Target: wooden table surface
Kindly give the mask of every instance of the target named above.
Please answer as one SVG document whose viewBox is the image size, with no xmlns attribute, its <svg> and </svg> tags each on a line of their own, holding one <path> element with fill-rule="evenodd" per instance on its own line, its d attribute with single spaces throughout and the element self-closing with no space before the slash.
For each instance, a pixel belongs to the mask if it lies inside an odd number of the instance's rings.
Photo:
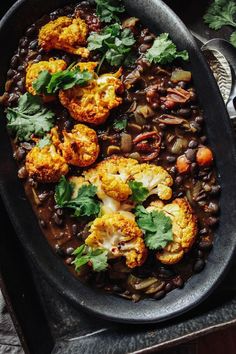
<svg viewBox="0 0 236 354">
<path fill-rule="evenodd" d="M 228 329 L 203 336 L 192 342 L 159 352 L 159 353 L 164 354 L 236 354 L 236 326 Z M 187 25 L 189 27 L 197 32 L 200 28 L 203 35 L 207 38 L 219 37 L 228 38 L 231 32 L 229 28 L 225 28 L 217 33 L 208 29 L 200 20 L 209 1 L 203 0 L 166 0 L 169 6 L 173 8 L 182 18 Z M 18 354 L 24 353 L 15 330 L 1 293 L 0 291 L 0 354 L 10 353 L 11 354 Z M 2 0 L 0 6 L 0 19 L 10 5 L 16 1 L 12 0 L 6 2 Z M 179 11 L 181 3 L 181 8 L 184 7 L 185 11 Z"/>
</svg>

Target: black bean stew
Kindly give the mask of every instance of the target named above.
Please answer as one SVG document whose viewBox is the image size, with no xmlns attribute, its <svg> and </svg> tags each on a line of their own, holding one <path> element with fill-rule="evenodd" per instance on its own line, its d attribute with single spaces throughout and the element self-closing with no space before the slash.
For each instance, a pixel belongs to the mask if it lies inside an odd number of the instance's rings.
<svg viewBox="0 0 236 354">
<path fill-rule="evenodd" d="M 49 95 L 37 94 L 43 99 L 45 107 L 55 114 L 53 125 L 58 127 L 56 133 L 50 132 L 50 128 L 44 134 L 35 132 L 25 139 L 11 131 L 14 156 L 19 165 L 18 175 L 24 183 L 27 196 L 31 202 L 47 240 L 71 271 L 82 280 L 96 287 L 134 301 L 144 297 L 160 299 L 175 288 L 182 288 L 190 276 L 203 270 L 209 252 L 213 244 L 213 231 L 218 221 L 219 206 L 218 197 L 220 190 L 216 177 L 211 150 L 207 147 L 204 129 L 204 114 L 199 106 L 197 94 L 194 88 L 190 72 L 182 68 L 183 62 L 180 58 L 164 64 L 148 60 L 147 54 L 157 37 L 137 19 L 128 17 L 126 13 L 120 11 L 119 15 L 122 25 L 133 38 L 132 50 L 124 57 L 129 61 L 112 65 L 111 59 L 104 59 L 104 52 L 95 49 L 81 55 L 54 44 L 55 37 L 51 37 L 50 48 L 38 40 L 40 29 L 50 22 L 66 16 L 68 21 L 79 18 L 83 20 L 87 29 L 86 38 L 93 32 L 101 33 L 108 25 L 97 10 L 85 1 L 76 6 L 67 6 L 46 15 L 26 30 L 11 61 L 4 92 L 0 99 L 8 111 L 17 107 L 20 99 L 27 91 L 36 96 L 26 83 L 26 73 L 33 64 L 53 59 L 62 60 L 65 67 L 88 62 L 99 62 L 93 80 L 109 72 L 116 83 L 115 92 L 116 97 L 107 95 L 110 88 L 103 88 L 102 78 L 99 87 L 104 90 L 99 98 L 111 100 L 117 103 L 107 109 L 106 117 L 98 124 L 90 119 L 92 112 L 83 113 L 80 100 L 79 113 L 65 103 L 69 96 L 75 94 L 77 101 L 84 98 L 92 86 L 74 86 Z M 64 182 L 80 177 L 85 190 L 89 185 L 91 194 L 78 202 L 64 202 L 55 197 L 55 190 L 61 182 L 64 175 Z M 82 160 L 80 164 L 75 156 L 80 154 L 81 135 L 70 145 L 69 139 L 73 139 L 77 124 L 83 124 L 96 132 L 93 143 L 94 150 L 91 154 L 92 165 Z M 60 175 L 51 174 L 45 170 L 46 152 L 41 161 L 35 162 L 32 150 L 38 156 L 46 146 L 38 144 L 48 133 L 61 165 Z M 148 177 L 140 181 L 135 173 L 137 166 L 161 166 L 161 173 L 166 173 L 162 183 L 163 191 L 151 192 L 145 184 Z M 114 171 L 111 163 L 99 176 L 100 180 L 85 177 L 87 172 L 103 161 L 115 161 L 115 165 L 125 160 L 125 169 L 132 160 L 133 166 L 128 172 Z M 105 200 L 98 194 L 93 196 L 100 187 L 112 203 L 119 203 L 118 210 L 96 209 Z M 141 204 L 146 218 L 152 216 L 156 232 L 142 225 L 135 212 Z M 136 187 L 142 195 L 138 201 L 132 196 Z M 158 233 L 169 238 L 160 243 Z M 125 237 L 129 237 L 134 246 L 125 244 Z M 80 47 L 87 48 L 87 39 L 80 42 Z M 98 103 L 98 115 L 106 109 Z M 47 168 L 55 168 L 57 161 L 53 161 Z M 86 244 L 79 255 L 74 251 Z M 108 237 L 101 247 L 101 237 Z M 122 71 L 114 78 L 115 73 L 122 67 Z M 167 190 L 172 195 L 162 197 Z M 174 215 L 173 206 L 180 209 Z M 92 92 L 93 99 L 97 93 L 96 88 Z M 68 189 L 76 187 L 72 184 L 67 184 Z M 131 175 L 121 181 L 125 173 Z M 96 258 L 96 265 L 93 257 L 101 256 L 102 260 Z M 43 68 L 35 74 L 36 79 Z M 128 248 L 132 246 L 132 256 Z M 156 207 L 150 209 L 150 203 Z M 80 257 L 76 266 L 76 257 Z M 75 210 L 78 216 L 72 215 Z M 162 216 L 165 228 L 161 223 Z M 107 264 L 101 266 L 100 261 Z"/>
</svg>

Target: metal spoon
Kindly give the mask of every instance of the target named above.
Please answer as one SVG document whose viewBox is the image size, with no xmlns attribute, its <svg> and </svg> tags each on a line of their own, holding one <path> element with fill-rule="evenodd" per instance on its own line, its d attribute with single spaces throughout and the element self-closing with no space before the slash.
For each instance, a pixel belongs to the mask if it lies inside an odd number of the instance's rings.
<svg viewBox="0 0 236 354">
<path fill-rule="evenodd" d="M 204 54 L 212 70 L 220 89 L 220 91 L 225 102 L 229 115 L 231 119 L 236 119 L 236 50 L 228 41 L 219 38 L 208 40 L 194 32 L 192 33 L 199 43 Z"/>
</svg>

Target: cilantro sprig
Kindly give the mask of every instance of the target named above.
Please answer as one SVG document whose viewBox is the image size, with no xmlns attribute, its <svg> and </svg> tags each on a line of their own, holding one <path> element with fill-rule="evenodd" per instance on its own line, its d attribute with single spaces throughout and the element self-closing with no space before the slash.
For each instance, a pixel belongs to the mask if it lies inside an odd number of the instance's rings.
<svg viewBox="0 0 236 354">
<path fill-rule="evenodd" d="M 94 250 L 88 247 L 84 244 L 80 246 L 72 253 L 76 256 L 73 262 L 71 263 L 75 265 L 75 271 L 79 271 L 82 266 L 88 263 L 91 263 L 93 270 L 98 272 L 103 271 L 108 267 L 107 258 L 108 251 L 103 249 L 98 249 Z"/>
<path fill-rule="evenodd" d="M 79 189 L 76 197 L 73 197 L 74 188 L 73 184 L 66 180 L 65 176 L 62 176 L 58 184 L 55 189 L 55 201 L 59 207 L 72 209 L 74 212 L 73 216 L 77 217 L 97 215 L 100 210 L 100 205 L 96 197 L 96 187 L 92 185 L 82 185 Z"/>
<path fill-rule="evenodd" d="M 41 71 L 37 79 L 33 83 L 33 87 L 37 94 L 55 94 L 59 89 L 67 90 L 71 88 L 76 85 L 83 86 L 87 84 L 91 80 L 93 76 L 88 70 L 81 71 L 79 67 L 72 70 L 68 69 L 52 74 L 47 71 L 48 70 Z"/>
<path fill-rule="evenodd" d="M 95 0 L 97 6 L 96 7 L 96 13 L 102 22 L 109 23 L 113 21 L 119 22 L 120 21 L 118 16 L 119 14 L 124 12 L 125 10 L 124 6 L 121 4 L 122 0 Z"/>
<path fill-rule="evenodd" d="M 37 147 L 42 148 L 51 144 L 51 140 L 49 135 L 46 135 L 46 136 L 39 140 L 36 146 L 39 146 Z"/>
<path fill-rule="evenodd" d="M 203 18 L 205 22 L 210 28 L 214 30 L 218 30 L 222 28 L 224 26 L 231 26 L 236 29 L 236 2 L 233 0 L 214 0 L 207 10 L 207 11 Z M 231 36 L 230 39 L 231 44 L 235 46 L 236 48 L 236 31 L 234 31 Z"/>
<path fill-rule="evenodd" d="M 127 55 L 131 52 L 133 44 L 135 43 L 135 39 L 130 29 L 124 29 L 117 23 L 106 27 L 100 32 L 91 32 L 88 38 L 88 48 L 90 51 L 97 50 L 103 55 L 98 69 L 99 70 L 103 61 L 106 59 L 108 63 L 112 66 L 119 66 L 126 60 L 127 62 Z"/>
<path fill-rule="evenodd" d="M 30 93 L 25 93 L 24 95 L 20 96 L 17 107 L 12 108 L 8 108 L 6 116 L 8 121 L 7 126 L 10 133 L 14 135 L 19 141 L 30 141 L 33 135 L 37 137 L 43 137 L 53 126 L 55 114 L 44 106 L 41 99 L 39 97 L 31 95 Z"/>
<path fill-rule="evenodd" d="M 152 62 L 160 64 L 167 64 L 171 63 L 174 59 L 180 58 L 186 61 L 190 58 L 187 51 L 186 50 L 178 52 L 176 46 L 169 37 L 169 33 L 162 33 L 155 39 L 153 44 L 151 48 L 147 51 L 145 56 L 148 61 L 152 63 Z"/>
<path fill-rule="evenodd" d="M 161 211 L 157 211 L 147 212 L 143 206 L 139 206 L 135 208 L 136 220 L 139 226 L 145 233 L 144 237 L 145 243 L 148 248 L 152 250 L 157 250 L 162 249 L 166 246 L 168 242 L 173 241 L 172 224 L 172 220 Z"/>
<path fill-rule="evenodd" d="M 128 122 L 128 120 L 126 119 L 118 119 L 114 120 L 113 124 L 113 128 L 118 131 L 121 131 L 126 129 Z"/>
<path fill-rule="evenodd" d="M 137 203 L 141 203 L 146 200 L 149 194 L 149 190 L 145 187 L 144 187 L 142 182 L 133 181 L 129 181 L 128 184 L 130 188 L 132 191 L 132 197 L 133 201 Z"/>
</svg>

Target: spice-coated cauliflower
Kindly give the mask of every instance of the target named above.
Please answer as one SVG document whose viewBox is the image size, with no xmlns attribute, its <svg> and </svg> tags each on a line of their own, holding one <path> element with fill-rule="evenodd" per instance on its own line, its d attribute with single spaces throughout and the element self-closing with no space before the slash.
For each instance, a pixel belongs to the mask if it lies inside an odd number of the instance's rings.
<svg viewBox="0 0 236 354">
<path fill-rule="evenodd" d="M 26 159 L 26 169 L 28 173 L 29 177 L 33 178 L 37 181 L 43 183 L 51 183 L 58 182 L 61 177 L 62 176 L 67 174 L 69 169 L 68 165 L 65 160 L 56 150 L 54 145 L 50 144 L 45 146 L 41 148 L 36 146 L 27 154 Z"/>
<path fill-rule="evenodd" d="M 84 173 L 85 179 L 96 185 L 99 190 L 102 189 L 106 195 L 114 199 L 119 202 L 124 201 L 132 194 L 132 192 L 127 182 L 131 178 L 131 174 L 134 167 L 138 163 L 135 159 L 113 156 L 97 164 L 94 168 L 89 170 Z"/>
<path fill-rule="evenodd" d="M 66 16 L 63 16 L 51 21 L 42 27 L 39 32 L 39 38 L 38 36 L 39 45 L 47 52 L 53 49 L 63 50 L 72 54 L 80 55 L 81 57 L 86 58 L 89 56 L 89 50 L 84 47 L 88 33 L 88 28 L 84 20 L 79 18 L 73 19 Z"/>
<path fill-rule="evenodd" d="M 110 197 L 105 193 L 104 192 L 101 187 L 98 183 L 91 183 L 91 184 L 96 186 L 97 188 L 97 196 L 101 201 L 101 211 L 100 213 L 101 215 L 114 213 L 118 212 L 118 213 L 123 215 L 132 220 L 135 220 L 135 215 L 129 211 L 133 208 L 133 203 L 130 204 L 127 202 L 122 203 Z M 86 184 L 90 184 L 90 182 L 83 177 L 82 176 L 76 177 L 78 176 L 74 176 L 70 177 L 70 182 L 72 182 L 74 187 L 74 195 L 76 196 L 79 189 L 82 185 Z"/>
<path fill-rule="evenodd" d="M 144 243 L 142 231 L 140 230 L 135 221 L 129 219 L 117 213 L 108 214 L 96 219 L 93 223 L 90 230 L 90 234 L 84 242 L 93 249 L 102 248 L 108 251 L 108 258 L 126 257 L 126 265 L 131 268 L 141 266 L 145 261 L 147 254 L 147 250 Z"/>
<path fill-rule="evenodd" d="M 171 186 L 173 182 L 171 177 L 162 167 L 146 164 L 139 164 L 137 160 L 130 158 L 115 156 L 110 157 L 97 164 L 94 168 L 90 169 L 83 174 L 86 180 L 93 184 L 97 187 L 97 196 L 103 201 L 102 211 L 104 213 L 121 211 L 127 213 L 135 206 L 134 202 L 130 198 L 132 191 L 128 183 L 129 181 L 134 180 L 140 181 L 150 190 L 150 194 L 156 193 L 160 198 L 167 199 L 171 197 L 172 193 L 170 186 Z"/>
<path fill-rule="evenodd" d="M 33 95 L 37 94 L 33 86 L 34 81 L 37 79 L 40 73 L 41 72 L 45 70 L 52 74 L 62 71 L 66 69 L 67 65 L 65 61 L 59 59 L 55 60 L 52 58 L 50 58 L 49 61 L 42 61 L 35 63 L 30 63 L 27 68 L 26 71 L 26 90 Z M 48 102 L 56 98 L 54 95 L 47 96 L 43 95 L 43 100 Z"/>
<path fill-rule="evenodd" d="M 68 164 L 80 167 L 85 167 L 90 165 L 94 163 L 97 158 L 99 153 L 99 149 L 98 140 L 96 132 L 92 129 L 82 124 L 76 124 L 70 132 L 64 131 L 62 132 L 64 140 L 63 142 L 59 144 L 59 148 L 62 153 L 62 155 Z"/>
<path fill-rule="evenodd" d="M 76 70 L 74 69 L 78 68 L 82 71 L 86 70 L 90 72 L 91 73 L 93 73 L 96 77 L 96 73 L 95 75 L 94 71 L 98 64 L 98 62 L 79 62 L 73 66 L 72 69 L 72 70 Z"/>
<path fill-rule="evenodd" d="M 94 73 L 94 79 L 90 81 L 87 86 L 83 87 L 77 85 L 70 89 L 66 90 L 61 90 L 59 93 L 59 97 L 61 104 L 67 108 L 71 116 L 76 120 L 81 122 L 85 122 L 97 125 L 104 123 L 108 116 L 109 116 L 110 110 L 118 106 L 122 103 L 122 98 L 117 96 L 117 92 L 122 88 L 122 82 L 118 78 L 121 74 L 120 70 L 114 74 L 104 74 L 98 77 Z M 82 71 L 83 68 L 80 66 Z"/>
<path fill-rule="evenodd" d="M 134 170 L 133 178 L 135 181 L 143 183 L 143 186 L 149 190 L 149 195 L 157 194 L 160 199 L 165 200 L 169 200 L 172 196 L 172 189 L 170 188 L 173 184 L 173 179 L 165 169 L 160 166 L 144 163 L 139 165 L 138 166 L 135 172 Z"/>
<path fill-rule="evenodd" d="M 157 252 L 156 256 L 158 260 L 162 263 L 167 264 L 174 264 L 178 262 L 183 258 L 184 254 L 189 251 L 195 240 L 197 232 L 197 219 L 192 210 L 189 204 L 186 199 L 182 198 L 176 198 L 172 203 L 165 205 L 160 201 L 156 201 L 151 203 L 147 210 L 148 212 L 155 210 L 161 211 L 165 213 L 172 221 L 173 241 L 169 242 L 162 252 Z"/>
</svg>

